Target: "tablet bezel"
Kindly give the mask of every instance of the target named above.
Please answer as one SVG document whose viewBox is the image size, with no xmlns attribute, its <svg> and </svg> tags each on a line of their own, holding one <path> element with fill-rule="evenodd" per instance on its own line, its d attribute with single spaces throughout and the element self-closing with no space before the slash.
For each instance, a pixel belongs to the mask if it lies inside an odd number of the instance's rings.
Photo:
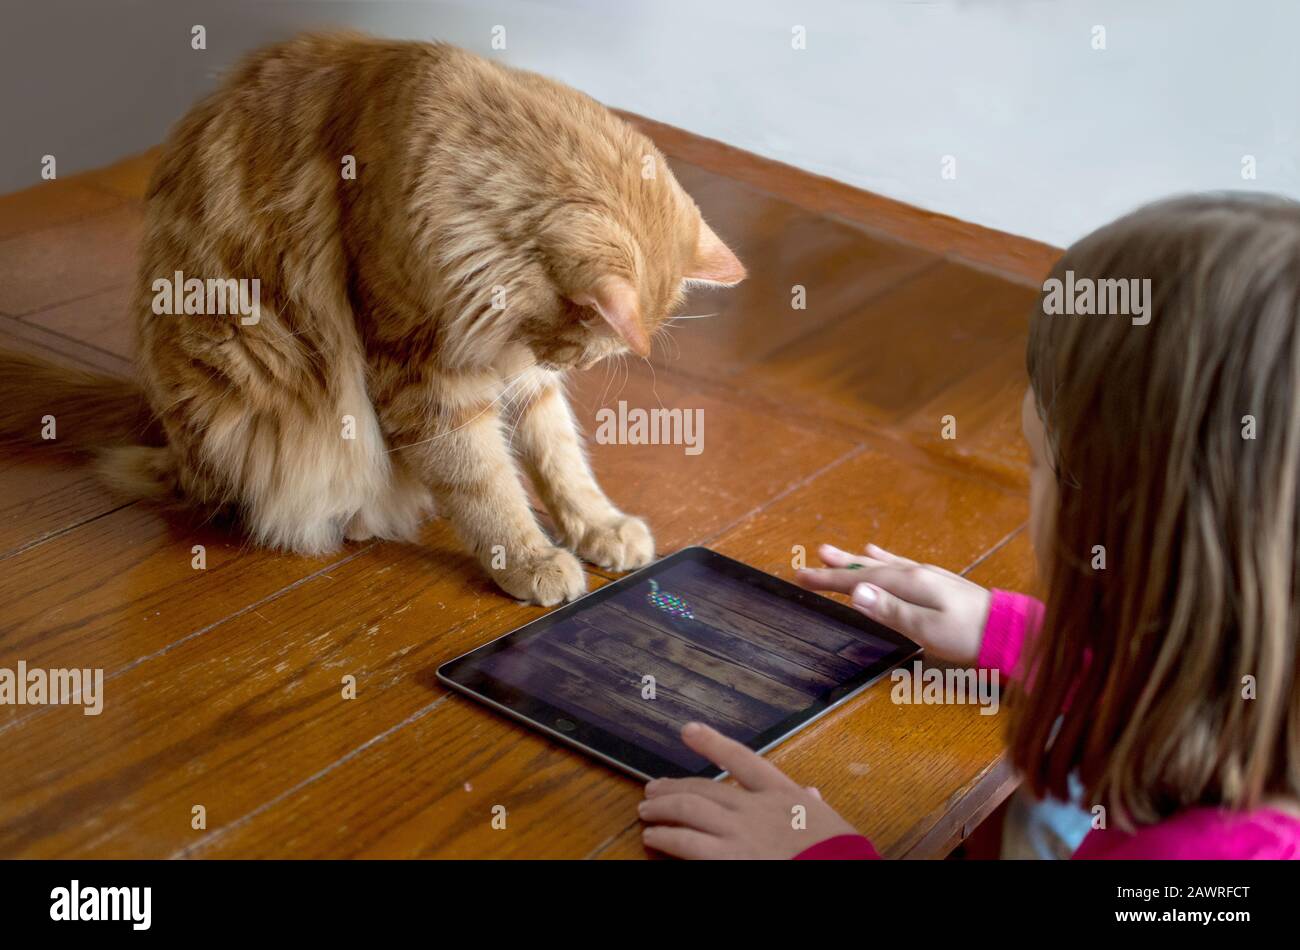
<svg viewBox="0 0 1300 950">
<path fill-rule="evenodd" d="M 697 561 L 779 597 L 802 605 L 895 645 L 895 650 L 836 687 L 824 697 L 754 737 L 747 745 L 761 755 L 856 695 L 898 665 L 918 656 L 922 651 L 916 643 L 844 605 L 699 545 L 681 550 L 502 635 L 481 646 L 439 666 L 436 676 L 446 685 L 638 779 L 677 777 L 722 778 L 726 773 L 711 763 L 696 773 L 610 733 L 486 673 L 477 664 L 488 657 L 514 646 L 521 640 L 541 635 L 558 623 L 656 575 L 682 561 Z"/>
</svg>

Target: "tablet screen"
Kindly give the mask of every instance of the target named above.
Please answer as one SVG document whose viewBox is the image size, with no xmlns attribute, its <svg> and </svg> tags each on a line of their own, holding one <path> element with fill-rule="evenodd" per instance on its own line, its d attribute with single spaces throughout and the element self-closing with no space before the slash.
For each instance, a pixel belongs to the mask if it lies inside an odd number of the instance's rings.
<svg viewBox="0 0 1300 950">
<path fill-rule="evenodd" d="M 680 742 L 680 728 L 689 721 L 702 721 L 755 748 L 777 739 L 916 649 L 911 642 L 844 607 L 701 548 L 685 551 L 584 598 L 443 668 L 450 677 L 527 718 L 644 774 L 716 774 L 716 770 Z"/>
</svg>

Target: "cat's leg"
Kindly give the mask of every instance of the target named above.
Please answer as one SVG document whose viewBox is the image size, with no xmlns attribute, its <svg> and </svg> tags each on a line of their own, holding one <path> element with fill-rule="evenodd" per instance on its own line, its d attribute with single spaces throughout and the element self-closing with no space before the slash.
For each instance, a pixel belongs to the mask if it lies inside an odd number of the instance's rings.
<svg viewBox="0 0 1300 950">
<path fill-rule="evenodd" d="M 443 402 L 460 408 L 436 414 L 431 420 L 421 411 L 419 426 L 392 424 L 394 452 L 419 471 L 432 490 L 440 513 L 446 515 L 478 560 L 507 594 L 546 606 L 571 600 L 586 592 L 586 578 L 580 562 L 570 552 L 553 544 L 539 527 L 524 490 L 516 464 L 505 437 L 495 400 L 470 401 L 461 392 Z M 417 412 L 411 400 L 427 405 L 420 393 L 407 393 L 407 399 L 394 399 L 389 415 L 392 420 L 414 418 Z M 445 397 L 454 384 L 439 387 Z"/>
<path fill-rule="evenodd" d="M 631 570 L 652 562 L 655 552 L 651 533 L 644 520 L 624 514 L 613 505 L 596 482 L 589 465 L 570 409 L 558 381 L 550 378 L 539 385 L 534 396 L 519 407 L 513 438 L 536 488 L 550 512 L 565 543 L 594 565 L 620 571 Z"/>
</svg>

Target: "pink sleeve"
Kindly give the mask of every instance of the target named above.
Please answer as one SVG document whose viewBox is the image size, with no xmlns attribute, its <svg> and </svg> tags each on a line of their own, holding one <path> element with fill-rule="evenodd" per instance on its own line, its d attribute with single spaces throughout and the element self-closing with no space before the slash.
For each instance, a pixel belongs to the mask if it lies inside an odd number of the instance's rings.
<svg viewBox="0 0 1300 950">
<path fill-rule="evenodd" d="M 794 860 L 880 860 L 881 857 L 867 838 L 859 835 L 839 835 L 825 840 L 811 846 L 795 856 Z"/>
<path fill-rule="evenodd" d="M 995 589 L 991 591 L 990 606 L 977 663 L 979 667 L 998 670 L 1001 675 L 1009 680 L 1015 677 L 1017 664 L 1028 636 L 1035 634 L 1041 626 L 1044 608 L 1040 601 L 1027 595 Z"/>
</svg>

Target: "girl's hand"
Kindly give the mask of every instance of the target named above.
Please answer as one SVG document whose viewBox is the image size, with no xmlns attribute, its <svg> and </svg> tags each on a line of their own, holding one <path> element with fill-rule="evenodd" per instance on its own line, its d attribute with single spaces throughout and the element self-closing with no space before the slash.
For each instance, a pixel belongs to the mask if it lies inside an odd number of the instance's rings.
<svg viewBox="0 0 1300 950">
<path fill-rule="evenodd" d="M 923 647 L 934 658 L 965 665 L 974 665 L 978 657 L 991 596 L 987 589 L 939 567 L 921 564 L 896 556 L 875 545 L 868 545 L 865 555 L 852 555 L 827 544 L 818 549 L 826 568 L 798 570 L 795 580 L 806 589 L 851 594 L 853 607 L 866 616 L 905 635 Z"/>
<path fill-rule="evenodd" d="M 822 801 L 816 789 L 801 787 L 766 760 L 743 745 L 702 724 L 690 722 L 681 732 L 686 745 L 728 772 L 740 783 L 740 787 L 699 778 L 653 780 L 645 786 L 646 797 L 637 810 L 646 824 L 642 839 L 648 847 L 684 859 L 790 859 L 817 843 L 838 835 L 858 833 Z"/>
</svg>

